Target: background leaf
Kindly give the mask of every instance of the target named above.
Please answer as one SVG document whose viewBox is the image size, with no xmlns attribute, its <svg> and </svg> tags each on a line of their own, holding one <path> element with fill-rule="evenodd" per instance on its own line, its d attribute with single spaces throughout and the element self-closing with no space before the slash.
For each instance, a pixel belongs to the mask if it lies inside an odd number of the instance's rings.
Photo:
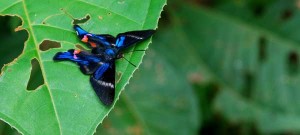
<svg viewBox="0 0 300 135">
<path fill-rule="evenodd" d="M 254 14 L 247 17 L 247 13 L 252 14 L 248 12 L 241 10 L 241 14 L 246 16 L 235 15 L 231 15 L 232 11 L 225 8 L 210 10 L 189 5 L 184 5 L 176 8 L 176 14 L 172 14 L 176 23 L 177 34 L 173 34 L 173 38 L 176 39 L 174 35 L 179 35 L 187 41 L 187 44 L 182 44 L 178 52 L 186 49 L 181 48 L 194 48 L 186 52 L 199 55 L 192 57 L 188 56 L 182 58 L 192 62 L 197 61 L 192 65 L 198 65 L 203 68 L 198 73 L 199 80 L 196 80 L 196 84 L 202 87 L 208 83 L 217 85 L 213 106 L 214 110 L 208 117 L 212 120 L 217 119 L 220 115 L 234 125 L 238 125 L 239 131 L 232 131 L 237 134 L 252 134 L 256 132 L 264 134 L 268 133 L 285 133 L 290 132 L 295 133 L 299 132 L 299 102 L 296 101 L 299 96 L 298 88 L 299 76 L 298 72 L 299 68 L 299 51 L 296 32 L 288 33 L 286 28 L 293 26 L 294 30 L 299 11 L 292 12 L 293 16 L 285 20 L 280 20 L 282 16 L 278 15 L 277 22 L 275 17 L 267 20 L 261 19 L 249 21 L 247 18 L 255 18 Z M 279 2 L 267 7 L 268 11 L 262 13 L 262 17 L 270 12 L 274 12 L 274 5 L 286 7 L 283 9 L 294 9 L 290 6 L 296 6 L 296 3 L 290 5 L 282 4 Z M 191 72 L 185 62 L 179 58 L 173 60 L 175 55 L 169 57 L 171 61 L 178 64 L 177 66 L 187 70 L 187 73 Z M 177 49 L 175 43 L 170 42 L 163 47 Z M 269 29 L 279 24 L 280 28 Z M 225 131 L 214 131 L 220 134 Z M 270 20 L 275 23 L 270 25 Z M 202 111 L 205 111 L 202 105 Z M 244 1 L 236 5 L 243 3 Z M 183 54 L 181 56 L 187 56 Z"/>
<path fill-rule="evenodd" d="M 111 108 L 104 107 L 97 98 L 89 84 L 87 76 L 82 75 L 75 64 L 67 63 L 53 63 L 52 58 L 57 51 L 65 51 L 71 48 L 75 48 L 75 44 L 81 44 L 78 40 L 72 28 L 72 19 L 62 11 L 66 11 L 75 18 L 82 18 L 88 15 L 92 18 L 88 22 L 83 24 L 82 27 L 91 32 L 98 33 L 107 33 L 115 35 L 118 33 L 131 30 L 148 29 L 152 29 L 156 27 L 161 10 L 165 3 L 165 0 L 153 1 L 150 0 L 146 1 L 100 1 L 96 2 L 90 1 L 51 1 L 41 4 L 34 0 L 24 1 L 1 1 L 0 8 L 0 15 L 15 15 L 21 18 L 23 22 L 22 28 L 17 29 L 25 29 L 29 35 L 22 54 L 11 63 L 3 67 L 0 79 L 0 95 L 1 103 L 0 118 L 14 127 L 20 132 L 24 134 L 92 134 L 95 130 L 96 126 L 101 122 L 108 113 Z M 117 93 L 117 97 L 128 82 L 135 68 L 131 66 L 124 60 L 117 61 L 117 72 L 120 76 L 119 81 L 116 87 Z M 35 58 L 37 59 L 41 68 L 44 83 L 35 90 L 30 92 L 26 90 L 32 67 L 30 62 Z M 40 50 L 40 44 L 45 40 L 49 40 L 59 42 L 62 47 L 58 49 L 52 49 L 45 51 Z M 142 57 L 145 53 L 129 53 L 126 57 L 138 65 L 141 61 Z M 140 49 L 145 49 L 150 41 L 142 43 L 137 47 Z"/>
</svg>

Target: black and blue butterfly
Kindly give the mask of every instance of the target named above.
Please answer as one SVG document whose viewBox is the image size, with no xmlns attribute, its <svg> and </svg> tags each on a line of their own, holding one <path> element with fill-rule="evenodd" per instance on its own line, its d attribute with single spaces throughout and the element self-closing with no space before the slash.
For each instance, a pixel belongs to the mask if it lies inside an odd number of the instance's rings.
<svg viewBox="0 0 300 135">
<path fill-rule="evenodd" d="M 123 57 L 122 52 L 129 47 L 137 43 L 145 40 L 149 38 L 153 35 L 155 31 L 151 30 L 131 31 L 119 34 L 115 37 L 111 35 L 107 34 L 93 34 L 88 32 L 84 30 L 78 25 L 74 25 L 74 28 L 78 37 L 79 37 L 81 41 L 89 44 L 92 49 L 91 52 L 71 49 L 66 52 L 59 52 L 52 58 L 56 61 L 62 61 L 66 60 L 74 62 L 78 64 L 80 68 L 81 72 L 87 75 L 91 75 L 90 78 L 90 82 L 95 92 L 104 105 L 110 106 L 114 102 L 115 90 L 115 60 Z"/>
</svg>

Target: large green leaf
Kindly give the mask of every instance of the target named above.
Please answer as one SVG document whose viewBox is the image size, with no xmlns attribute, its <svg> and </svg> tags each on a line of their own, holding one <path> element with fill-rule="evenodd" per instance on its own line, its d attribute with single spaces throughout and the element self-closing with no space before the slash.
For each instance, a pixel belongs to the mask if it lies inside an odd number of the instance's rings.
<svg viewBox="0 0 300 135">
<path fill-rule="evenodd" d="M 118 33 L 131 30 L 146 29 L 155 29 L 163 6 L 165 5 L 165 0 L 153 0 L 139 1 L 135 0 L 121 1 L 116 0 L 106 1 L 76 0 L 72 1 L 64 0 L 41 1 L 31 0 L 0 0 L 0 15 L 18 16 L 22 19 L 23 23 L 22 27 L 17 29 L 23 29 L 27 30 L 29 37 L 25 44 L 23 52 L 19 57 L 2 69 L 0 80 L 0 118 L 14 127 L 20 132 L 24 134 L 92 134 L 97 126 L 106 116 L 112 107 L 106 107 L 101 104 L 89 84 L 88 76 L 82 75 L 77 66 L 71 63 L 53 63 L 52 58 L 56 52 L 75 48 L 75 44 L 81 44 L 78 40 L 72 28 L 72 19 L 62 11 L 66 11 L 75 18 L 79 19 L 88 15 L 92 18 L 81 26 L 88 31 L 96 33 L 107 33 L 115 35 Z M 116 87 L 116 99 L 129 80 L 135 68 L 122 59 L 117 62 L 117 69 L 118 79 Z M 34 91 L 27 91 L 26 88 L 29 80 L 31 69 L 31 60 L 35 58 L 37 59 L 41 67 L 44 84 L 40 86 Z M 62 47 L 58 49 L 52 49 L 45 51 L 40 51 L 39 46 L 45 40 L 49 40 L 59 42 Z M 125 57 L 138 66 L 141 62 L 143 52 L 129 53 Z M 137 45 L 139 49 L 146 49 L 150 41 Z"/>
</svg>

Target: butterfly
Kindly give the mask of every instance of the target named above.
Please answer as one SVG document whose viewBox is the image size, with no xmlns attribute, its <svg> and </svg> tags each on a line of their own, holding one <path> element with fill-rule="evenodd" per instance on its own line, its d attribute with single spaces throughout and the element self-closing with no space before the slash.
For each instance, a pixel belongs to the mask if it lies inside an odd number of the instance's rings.
<svg viewBox="0 0 300 135">
<path fill-rule="evenodd" d="M 115 61 L 118 59 L 123 58 L 123 51 L 137 43 L 141 42 L 151 37 L 155 32 L 155 30 L 151 30 L 131 31 L 119 34 L 115 37 L 111 35 L 107 34 L 95 34 L 87 32 L 78 25 L 74 25 L 74 29 L 77 35 L 81 41 L 90 45 L 91 51 L 87 51 L 77 50 L 71 49 L 66 52 L 57 52 L 53 58 L 54 61 L 65 61 L 65 60 L 74 62 L 78 64 L 80 69 L 83 74 L 90 75 L 90 83 L 100 100 L 104 105 L 109 106 L 114 102 L 115 92 Z"/>
</svg>

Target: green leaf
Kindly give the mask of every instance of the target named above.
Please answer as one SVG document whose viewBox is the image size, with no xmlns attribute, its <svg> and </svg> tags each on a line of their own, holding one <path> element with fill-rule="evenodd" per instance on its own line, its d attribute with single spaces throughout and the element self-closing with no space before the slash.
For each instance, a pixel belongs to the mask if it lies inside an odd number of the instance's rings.
<svg viewBox="0 0 300 135">
<path fill-rule="evenodd" d="M 147 53 L 142 65 L 131 81 L 130 85 L 124 94 L 120 98 L 120 100 L 108 118 L 104 121 L 103 126 L 98 129 L 96 133 L 113 134 L 173 134 L 171 135 L 180 134 L 197 134 L 199 125 L 200 117 L 198 110 L 199 105 L 197 104 L 195 95 L 191 86 L 187 81 L 184 74 L 176 67 L 169 63 L 165 58 L 165 54 L 158 53 L 158 50 L 150 49 Z M 154 40 L 153 45 L 160 49 L 159 44 L 160 40 Z M 160 37 L 166 33 L 158 33 L 155 37 Z M 165 34 L 171 34 L 170 32 Z"/>
<path fill-rule="evenodd" d="M 260 132 L 265 133 L 273 133 L 296 132 L 300 131 L 299 117 L 300 109 L 297 100 L 300 95 L 299 91 L 299 48 L 298 43 L 291 38 L 282 38 L 277 31 L 269 31 L 254 24 L 239 20 L 225 13 L 211 11 L 191 6 L 186 6 L 179 10 L 178 16 L 185 21 L 182 24 L 186 37 L 189 37 L 189 41 L 193 44 L 199 55 L 199 61 L 204 62 L 213 78 L 212 82 L 217 82 L 221 91 L 218 95 L 215 101 L 215 108 L 232 122 L 239 123 L 249 122 L 254 123 Z M 201 18 L 195 21 L 194 17 Z"/>
<path fill-rule="evenodd" d="M 168 29 L 174 33 L 160 39 L 164 41 L 163 47 L 159 49 L 174 66 L 178 67 L 189 76 L 196 73 L 196 78 L 192 79 L 193 82 L 202 85 L 209 82 L 215 85 L 219 91 L 214 99 L 214 114 L 221 115 L 225 117 L 232 124 L 242 126 L 246 126 L 249 130 L 249 124 L 254 126 L 257 131 L 262 134 L 295 133 L 299 133 L 300 129 L 300 111 L 298 97 L 300 97 L 299 86 L 300 77 L 299 70 L 299 33 L 298 28 L 300 11 L 294 11 L 292 17 L 287 20 L 282 21 L 278 29 L 270 29 L 276 25 L 279 21 L 263 21 L 259 23 L 243 18 L 238 15 L 232 15 L 232 12 L 221 12 L 216 9 L 206 9 L 194 6 L 182 4 L 176 6 L 176 10 L 172 10 L 172 15 L 173 29 Z M 171 50 L 172 54 L 165 50 Z M 281 16 L 276 14 L 268 14 L 272 15 Z M 269 27 L 261 27 L 269 25 Z"/>
<path fill-rule="evenodd" d="M 95 129 L 102 121 L 113 107 L 108 108 L 102 105 L 95 94 L 89 83 L 89 77 L 81 74 L 77 66 L 69 62 L 57 63 L 53 62 L 52 58 L 56 52 L 63 51 L 74 48 L 76 44 L 81 44 L 72 28 L 72 20 L 63 10 L 75 18 L 79 19 L 89 15 L 91 19 L 82 25 L 83 28 L 93 33 L 108 33 L 114 35 L 118 33 L 131 30 L 152 29 L 156 28 L 159 16 L 163 6 L 166 4 L 165 0 L 153 0 L 139 1 L 135 0 L 121 1 L 114 0 L 110 1 L 86 1 L 80 0 L 76 1 L 60 0 L 47 1 L 41 5 L 40 1 L 32 0 L 10 1 L 0 0 L 0 15 L 18 16 L 22 19 L 23 23 L 22 27 L 17 29 L 24 29 L 28 32 L 29 36 L 22 54 L 12 62 L 3 67 L 0 78 L 0 118 L 14 127 L 20 132 L 24 134 L 90 134 L 94 133 Z M 123 60 L 117 60 L 117 69 L 118 79 L 116 87 L 116 101 L 122 91 L 136 69 Z M 35 58 L 38 60 L 41 68 L 44 84 L 40 86 L 34 91 L 26 91 L 31 71 L 31 60 Z M 45 40 L 60 42 L 61 48 L 41 51 L 38 46 Z M 141 62 L 144 52 L 130 53 L 124 56 L 138 66 Z M 139 49 L 146 49 L 150 41 L 141 43 L 136 47 Z"/>
</svg>

